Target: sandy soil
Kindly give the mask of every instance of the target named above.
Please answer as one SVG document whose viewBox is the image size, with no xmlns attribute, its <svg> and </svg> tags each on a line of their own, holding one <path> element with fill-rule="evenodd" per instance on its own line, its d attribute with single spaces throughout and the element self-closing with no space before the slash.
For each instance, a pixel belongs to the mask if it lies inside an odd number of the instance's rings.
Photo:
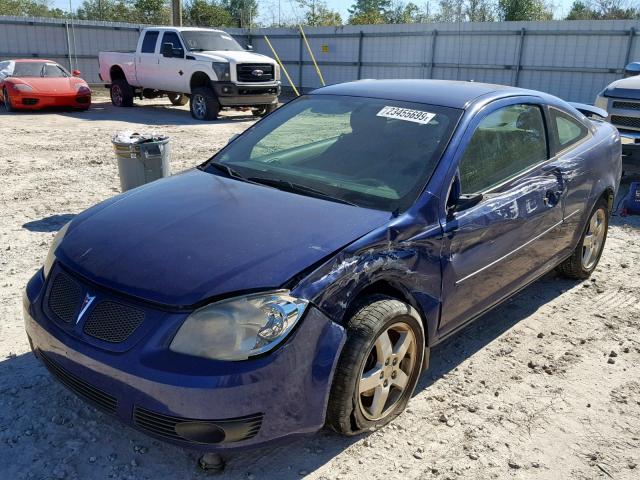
<svg viewBox="0 0 640 480">
<path fill-rule="evenodd" d="M 311 477 L 317 479 L 382 478 L 474 478 L 625 479 L 640 478 L 640 276 L 640 218 L 614 217 L 601 264 L 592 279 L 580 284 L 549 275 L 433 351 L 431 368 L 422 378 L 407 412 L 379 433 L 346 439 L 327 431 L 281 446 L 230 456 L 224 478 L 242 479 Z M 197 454 L 153 440 L 96 411 L 61 387 L 30 354 L 21 317 L 21 291 L 30 276 L 41 266 L 55 231 L 76 213 L 120 191 L 109 138 L 118 130 L 165 133 L 172 137 L 174 172 L 198 165 L 224 144 L 227 138 L 251 125 L 252 117 L 235 114 L 211 125 L 192 121 L 186 108 L 167 107 L 158 100 L 132 109 L 115 109 L 103 101 L 88 113 L 0 114 L 0 464 L 0 479 L 78 478 L 198 478 L 208 476 L 196 467 Z"/>
</svg>

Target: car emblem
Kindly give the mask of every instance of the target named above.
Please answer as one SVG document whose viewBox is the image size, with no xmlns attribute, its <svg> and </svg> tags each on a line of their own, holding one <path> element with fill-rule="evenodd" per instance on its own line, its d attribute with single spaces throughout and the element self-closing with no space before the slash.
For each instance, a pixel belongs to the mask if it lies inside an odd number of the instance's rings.
<svg viewBox="0 0 640 480">
<path fill-rule="evenodd" d="M 263 75 L 264 73 L 264 71 L 260 69 L 255 69 L 250 73 L 254 76 L 259 77 Z"/>
<path fill-rule="evenodd" d="M 83 316 L 89 308 L 96 297 L 92 296 L 87 293 L 84 298 L 81 308 L 80 312 L 75 323 L 76 323 L 76 326 L 82 318 Z"/>
</svg>

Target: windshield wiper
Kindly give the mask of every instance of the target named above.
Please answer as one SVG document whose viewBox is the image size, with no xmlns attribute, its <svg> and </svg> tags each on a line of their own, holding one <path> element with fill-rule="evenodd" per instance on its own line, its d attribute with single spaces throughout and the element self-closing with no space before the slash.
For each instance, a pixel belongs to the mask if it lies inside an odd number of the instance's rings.
<svg viewBox="0 0 640 480">
<path fill-rule="evenodd" d="M 275 187 L 276 188 L 296 193 L 302 193 L 307 195 L 332 201 L 353 206 L 359 206 L 356 204 L 346 200 L 334 197 L 312 187 L 291 182 L 286 180 L 256 177 L 249 177 L 248 180 L 257 183 Z"/>
<path fill-rule="evenodd" d="M 211 162 L 209 165 L 227 174 L 229 177 L 244 181 L 248 181 L 250 180 L 243 176 L 238 172 L 227 165 L 222 163 L 215 162 Z"/>
</svg>

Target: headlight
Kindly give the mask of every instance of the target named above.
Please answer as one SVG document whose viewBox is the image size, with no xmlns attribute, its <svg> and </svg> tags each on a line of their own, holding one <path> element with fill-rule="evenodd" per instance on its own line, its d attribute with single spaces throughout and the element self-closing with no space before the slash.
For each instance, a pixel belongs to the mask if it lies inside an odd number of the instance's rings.
<svg viewBox="0 0 640 480">
<path fill-rule="evenodd" d="M 185 321 L 170 344 L 170 351 L 218 360 L 238 361 L 267 352 L 282 342 L 303 314 L 308 302 L 291 296 L 288 291 L 282 290 L 238 297 L 214 303 L 193 312 Z"/>
<path fill-rule="evenodd" d="M 44 266 L 44 274 L 45 278 L 48 277 L 56 258 L 54 253 L 63 240 L 69 226 L 71 222 L 68 222 L 60 229 L 54 237 L 45 261 Z"/>
<path fill-rule="evenodd" d="M 595 102 L 595 106 L 602 109 L 607 110 L 608 104 L 608 98 L 604 96 L 603 97 L 603 92 L 597 96 Z"/>
<path fill-rule="evenodd" d="M 76 92 L 79 94 L 90 94 L 91 92 L 90 88 L 86 85 L 78 84 L 80 85 L 76 85 Z"/>
<path fill-rule="evenodd" d="M 33 91 L 33 88 L 30 86 L 26 84 L 13 84 L 13 88 L 18 91 L 24 92 L 28 92 Z"/>
<path fill-rule="evenodd" d="M 214 71 L 219 81 L 230 81 L 230 64 L 226 62 L 213 62 L 212 65 Z"/>
</svg>

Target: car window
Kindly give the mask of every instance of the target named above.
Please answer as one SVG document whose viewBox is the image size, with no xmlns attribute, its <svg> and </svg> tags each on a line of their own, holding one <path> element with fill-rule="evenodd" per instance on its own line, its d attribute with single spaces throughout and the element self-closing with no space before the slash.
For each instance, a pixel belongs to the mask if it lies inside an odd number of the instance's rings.
<svg viewBox="0 0 640 480">
<path fill-rule="evenodd" d="M 578 142 L 587 136 L 589 130 L 583 124 L 569 115 L 554 108 L 551 108 L 550 111 L 552 119 L 552 123 L 556 131 L 558 142 L 560 149 L 566 148 L 573 144 Z"/>
<path fill-rule="evenodd" d="M 144 37 L 143 42 L 141 49 L 141 53 L 155 53 L 155 49 L 159 32 L 155 31 L 146 32 Z"/>
<path fill-rule="evenodd" d="M 164 32 L 161 45 L 163 45 L 166 43 L 170 43 L 172 44 L 172 48 L 177 49 L 181 49 L 183 48 L 177 33 L 173 32 Z"/>
<path fill-rule="evenodd" d="M 56 64 L 50 63 L 46 63 L 43 70 L 42 76 L 52 78 L 66 77 L 70 76 L 63 68 Z"/>
<path fill-rule="evenodd" d="M 12 75 L 14 77 L 41 77 L 44 65 L 42 62 L 16 62 L 14 68 Z"/>
<path fill-rule="evenodd" d="M 474 133 L 461 159 L 459 168 L 462 193 L 467 194 L 485 191 L 516 176 L 536 164 L 548 158 L 548 150 L 543 117 L 540 107 L 533 105 L 520 104 L 507 106 L 489 114 L 481 121 Z"/>
</svg>

